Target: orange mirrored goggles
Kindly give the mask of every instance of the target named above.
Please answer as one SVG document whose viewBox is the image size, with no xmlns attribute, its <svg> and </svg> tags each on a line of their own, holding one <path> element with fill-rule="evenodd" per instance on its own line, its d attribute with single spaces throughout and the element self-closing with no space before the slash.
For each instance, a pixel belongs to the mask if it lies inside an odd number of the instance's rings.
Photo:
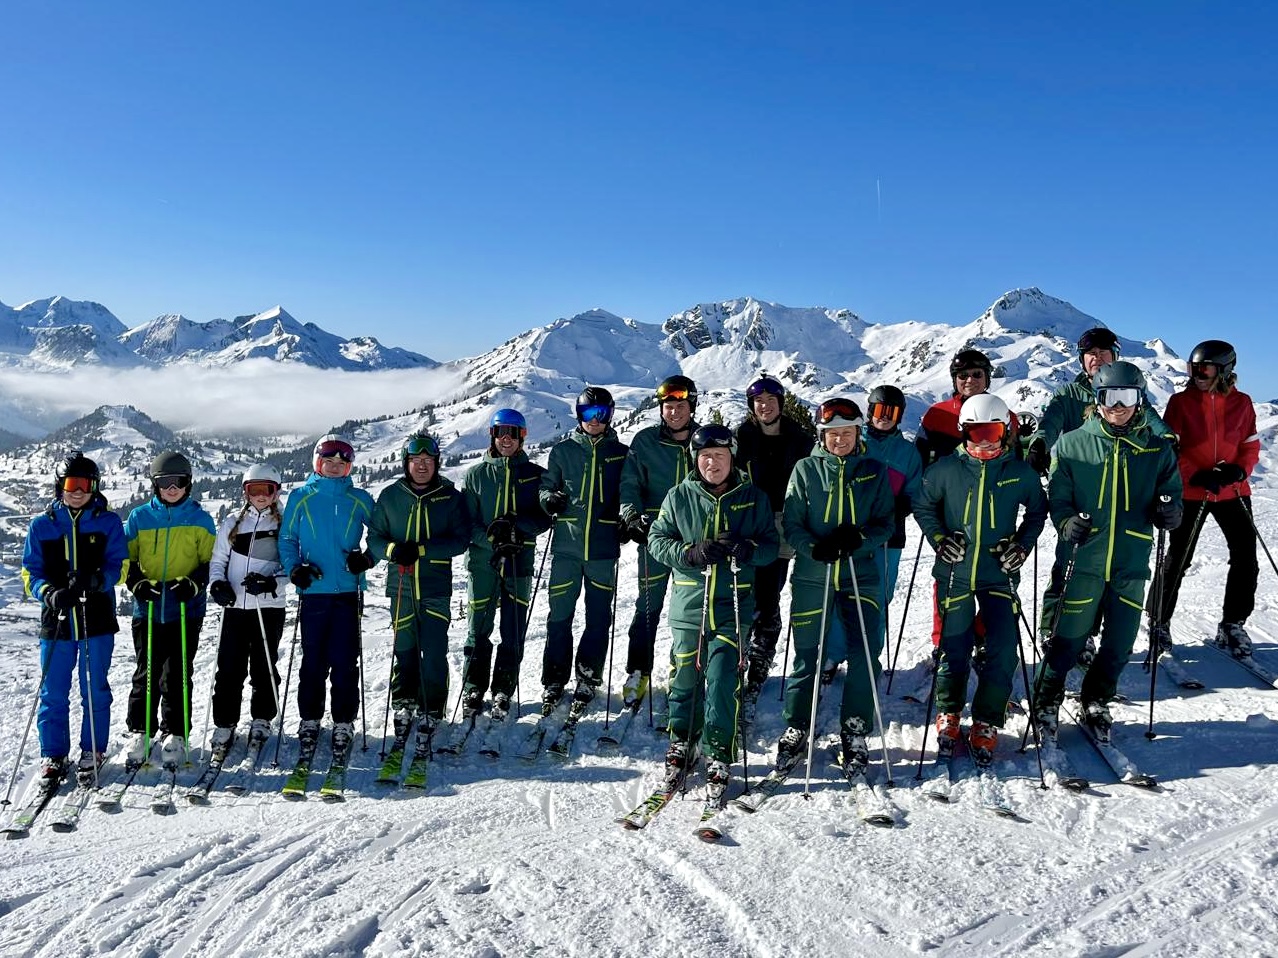
<svg viewBox="0 0 1278 958">
<path fill-rule="evenodd" d="M 66 476 L 60 482 L 60 487 L 63 493 L 92 493 L 96 491 L 98 486 L 97 480 L 85 477 L 73 476 Z"/>
<path fill-rule="evenodd" d="M 663 385 L 658 387 L 656 394 L 658 401 L 675 400 L 687 400 L 690 394 L 689 390 L 683 387 L 667 387 Z"/>
<path fill-rule="evenodd" d="M 268 496 L 275 495 L 279 488 L 275 483 L 267 480 L 251 481 L 244 484 L 245 495 L 249 497 Z"/>
<path fill-rule="evenodd" d="M 901 419 L 903 412 L 901 407 L 880 402 L 870 403 L 868 410 L 869 418 L 873 419 L 888 420 L 894 423 L 898 423 Z"/>
<path fill-rule="evenodd" d="M 1007 432 L 1007 426 L 1001 422 L 990 422 L 988 423 L 971 423 L 964 426 L 964 434 L 966 441 L 979 445 L 1001 443 Z"/>
</svg>

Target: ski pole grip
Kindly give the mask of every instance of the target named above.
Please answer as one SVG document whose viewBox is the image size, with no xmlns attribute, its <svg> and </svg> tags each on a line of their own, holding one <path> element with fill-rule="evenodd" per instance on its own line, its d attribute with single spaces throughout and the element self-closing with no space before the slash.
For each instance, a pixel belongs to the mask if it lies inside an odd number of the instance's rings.
<svg viewBox="0 0 1278 958">
<path fill-rule="evenodd" d="M 1159 501 L 1162 503 L 1169 503 L 1172 497 L 1168 494 L 1163 494 L 1159 496 Z"/>
</svg>

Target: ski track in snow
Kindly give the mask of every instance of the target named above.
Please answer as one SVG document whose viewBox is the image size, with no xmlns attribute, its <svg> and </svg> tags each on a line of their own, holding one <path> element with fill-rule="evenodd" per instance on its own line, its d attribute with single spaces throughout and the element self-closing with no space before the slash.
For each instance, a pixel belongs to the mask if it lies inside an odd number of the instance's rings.
<svg viewBox="0 0 1278 958">
<path fill-rule="evenodd" d="M 878 828 L 859 823 L 854 802 L 832 764 L 836 685 L 828 693 L 806 801 L 802 764 L 779 795 L 753 815 L 732 813 L 724 841 L 708 846 L 693 835 L 704 785 L 700 776 L 643 831 L 626 833 L 612 821 L 644 798 L 659 779 L 664 745 L 642 716 L 619 754 L 597 755 L 601 707 L 583 718 L 570 761 L 523 763 L 515 752 L 534 719 L 546 606 L 540 598 L 522 674 L 523 708 L 496 761 L 479 756 L 475 737 L 462 755 L 433 762 L 426 790 L 380 792 L 374 783 L 389 643 L 387 598 L 371 592 L 364 632 L 369 663 L 370 750 L 355 752 L 344 805 L 319 802 L 317 774 L 305 802 L 284 802 L 277 793 L 296 750 L 293 704 L 279 770 L 265 761 L 251 792 L 237 799 L 215 787 L 208 809 L 179 802 L 175 816 L 153 815 L 138 788 L 115 816 L 90 806 L 75 833 L 60 836 L 38 825 L 25 840 L 0 843 L 0 956 L 389 956 L 429 954 L 490 958 L 530 955 L 859 955 L 1104 956 L 1266 954 L 1278 937 L 1278 802 L 1278 693 L 1198 643 L 1214 633 L 1226 564 L 1223 541 L 1209 525 L 1185 583 L 1173 629 L 1185 669 L 1208 685 L 1201 693 L 1174 688 L 1160 674 L 1153 741 L 1143 736 L 1149 713 L 1143 637 L 1121 683 L 1131 702 L 1116 705 L 1116 743 L 1161 784 L 1155 793 L 1120 784 L 1067 721 L 1062 723 L 1061 745 L 1092 787 L 1082 794 L 1040 788 L 1034 754 L 1015 752 L 1025 719 L 1013 717 L 1000 742 L 997 765 L 1019 820 L 1000 819 L 979 808 L 975 778 L 958 777 L 949 806 L 924 797 L 914 780 L 924 709 L 899 697 L 922 673 L 931 615 L 917 585 L 892 695 L 883 697 L 897 827 Z M 5 787 L 38 678 L 31 603 L 8 606 L 0 642 L 0 733 L 13 746 L 0 755 Z M 779 663 L 762 696 L 750 747 L 750 779 L 757 784 L 780 730 Z M 1262 552 L 1261 591 L 1251 624 L 1259 661 L 1278 669 L 1278 594 Z M 196 662 L 195 727 L 202 731 L 216 624 L 211 619 Z M 124 742 L 118 722 L 132 664 L 127 642 L 117 639 L 112 681 L 116 699 L 115 752 Z M 623 649 L 637 562 L 629 549 L 622 564 L 618 644 Z M 1256 497 L 1265 540 L 1278 539 L 1278 511 Z M 466 621 L 454 621 L 450 657 L 456 682 Z M 896 633 L 914 541 L 907 548 L 892 622 Z M 15 792 L 19 796 L 37 761 L 32 737 Z M 1047 582 L 1051 534 L 1040 547 L 1040 583 Z M 872 777 L 884 781 L 876 736 L 871 739 Z M 665 657 L 670 636 L 663 627 L 657 657 Z M 737 764 L 731 794 L 742 790 Z"/>
</svg>

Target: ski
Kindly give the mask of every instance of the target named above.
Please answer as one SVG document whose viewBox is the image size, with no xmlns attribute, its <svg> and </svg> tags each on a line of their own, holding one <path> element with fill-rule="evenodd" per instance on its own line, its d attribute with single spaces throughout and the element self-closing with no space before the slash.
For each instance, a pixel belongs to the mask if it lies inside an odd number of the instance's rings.
<svg viewBox="0 0 1278 958">
<path fill-rule="evenodd" d="M 1278 689 L 1278 675 L 1256 662 L 1253 655 L 1236 656 L 1226 649 L 1218 645 L 1211 639 L 1202 644 L 1242 667 L 1267 686 Z"/>
<path fill-rule="evenodd" d="M 308 785 L 311 769 L 318 743 L 317 739 L 301 743 L 298 761 L 282 786 L 282 793 L 285 798 L 292 800 L 304 799 Z"/>
<path fill-rule="evenodd" d="M 395 786 L 399 785 L 403 769 L 403 763 L 407 741 L 407 733 L 402 738 L 396 737 L 381 766 L 376 784 L 382 785 Z"/>
<path fill-rule="evenodd" d="M 859 820 L 873 826 L 891 828 L 896 826 L 897 820 L 886 797 L 870 783 L 866 768 L 859 766 L 853 766 L 842 770 L 852 794 Z"/>
<path fill-rule="evenodd" d="M 209 761 L 194 784 L 184 792 L 184 796 L 190 804 L 205 805 L 209 804 L 209 795 L 223 767 L 228 753 L 224 751 L 220 753 L 214 752 Z"/>
<path fill-rule="evenodd" d="M 322 800 L 328 802 L 344 802 L 345 782 L 349 764 L 349 757 L 354 744 L 352 738 L 334 736 L 330 765 L 322 782 L 319 793 Z"/>
<path fill-rule="evenodd" d="M 170 814 L 175 811 L 174 796 L 176 788 L 177 765 L 166 765 L 162 766 L 160 783 L 153 788 L 149 804 L 152 812 L 164 815 Z"/>
<path fill-rule="evenodd" d="M 38 776 L 25 792 L 22 803 L 13 815 L 4 829 L 5 837 L 12 839 L 26 837 L 40 812 L 46 808 L 57 793 L 65 779 L 65 773 L 55 778 L 46 778 Z"/>
<path fill-rule="evenodd" d="M 435 754 L 442 754 L 457 755 L 463 752 L 468 741 L 477 724 L 477 714 L 463 715 L 460 722 L 454 725 L 451 729 L 447 741 L 435 749 Z"/>
<path fill-rule="evenodd" d="M 699 821 L 694 830 L 694 834 L 704 842 L 711 843 L 719 841 L 725 834 L 721 813 L 726 810 L 726 784 L 716 787 L 708 783 L 706 796 Z"/>
<path fill-rule="evenodd" d="M 1017 814 L 1007 798 L 1005 784 L 994 768 L 992 759 L 981 761 L 969 747 L 967 753 L 972 763 L 975 772 L 978 789 L 979 802 L 982 808 L 1000 817 L 1009 818 L 1016 818 Z"/>
<path fill-rule="evenodd" d="M 597 748 L 601 750 L 619 750 L 630 730 L 642 710 L 643 698 L 630 708 L 624 709 L 613 723 L 597 737 Z"/>
<path fill-rule="evenodd" d="M 490 714 L 479 748 L 479 754 L 487 758 L 496 759 L 500 757 L 502 743 L 506 728 L 506 715 Z"/>
<path fill-rule="evenodd" d="M 789 776 L 805 757 L 801 750 L 787 762 L 777 762 L 767 774 L 755 787 L 752 792 L 739 796 L 732 800 L 732 805 L 747 813 L 755 813 L 782 788 Z"/>
<path fill-rule="evenodd" d="M 416 752 L 403 779 L 403 787 L 407 789 L 422 789 L 426 787 L 431 758 L 429 752 Z"/>
<path fill-rule="evenodd" d="M 1122 783 L 1148 789 L 1158 788 L 1158 782 L 1153 776 L 1144 773 L 1111 742 L 1103 742 L 1096 737 L 1092 730 L 1074 711 L 1066 709 L 1067 713 L 1077 727 L 1110 767 Z"/>
<path fill-rule="evenodd" d="M 681 771 L 679 774 L 663 778 L 662 783 L 642 802 L 628 813 L 614 820 L 626 830 L 637 830 L 645 828 L 670 802 L 680 790 L 687 775 Z"/>
<path fill-rule="evenodd" d="M 535 761 L 539 755 L 546 736 L 551 728 L 556 722 L 561 720 L 571 701 L 569 696 L 563 695 L 550 712 L 541 715 L 525 739 L 518 752 L 519 758 L 529 762 Z"/>
<path fill-rule="evenodd" d="M 1159 657 L 1158 663 L 1168 677 L 1181 688 L 1188 690 L 1200 690 L 1204 688 L 1204 683 L 1190 675 L 1178 661 L 1169 653 Z"/>
<path fill-rule="evenodd" d="M 955 743 L 947 741 L 946 745 L 939 749 L 931 770 L 928 774 L 921 790 L 925 796 L 939 802 L 946 803 L 950 801 L 953 782 L 953 773 L 952 766 L 956 753 Z"/>
<path fill-rule="evenodd" d="M 248 790 L 256 774 L 263 750 L 267 740 L 250 738 L 246 755 L 232 771 L 229 779 L 224 786 L 225 790 L 234 795 L 242 794 Z"/>
<path fill-rule="evenodd" d="M 572 747 L 580 720 L 589 707 L 590 700 L 574 699 L 570 707 L 566 720 L 547 751 L 551 757 L 565 762 L 571 755 Z"/>
<path fill-rule="evenodd" d="M 1039 744 L 1045 772 L 1047 772 L 1049 784 L 1072 791 L 1080 792 L 1090 788 L 1090 782 L 1085 778 L 1076 774 L 1067 754 L 1059 745 L 1056 734 L 1040 728 L 1038 734 Z"/>
<path fill-rule="evenodd" d="M 99 808 L 108 811 L 117 811 L 121 807 L 125 793 L 137 778 L 138 774 L 147 765 L 125 763 L 125 776 L 122 780 L 110 783 L 103 787 L 97 792 L 95 800 Z"/>
<path fill-rule="evenodd" d="M 82 781 L 78 777 L 74 788 L 53 807 L 50 816 L 49 827 L 56 832 L 71 832 L 77 827 L 80 816 L 91 800 L 95 790 L 91 771 Z"/>
</svg>

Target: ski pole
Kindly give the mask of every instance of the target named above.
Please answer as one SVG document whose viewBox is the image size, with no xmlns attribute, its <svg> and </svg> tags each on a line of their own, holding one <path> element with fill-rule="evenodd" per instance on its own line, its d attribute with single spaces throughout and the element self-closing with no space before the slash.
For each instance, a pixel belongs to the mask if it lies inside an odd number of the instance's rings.
<svg viewBox="0 0 1278 958">
<path fill-rule="evenodd" d="M 391 674 L 388 678 L 386 699 L 383 728 L 383 741 L 379 757 L 384 761 L 388 754 L 386 747 L 392 699 L 392 690 L 395 668 L 395 658 L 394 645 L 400 617 L 402 598 L 402 589 L 404 577 L 407 571 L 407 567 L 401 565 L 397 566 L 399 577 L 397 582 L 396 597 L 391 625 L 392 631 Z"/>
<path fill-rule="evenodd" d="M 256 609 L 263 650 L 263 660 L 266 665 L 266 670 L 270 680 L 276 713 L 280 712 L 280 702 L 278 684 L 278 678 L 274 659 L 270 651 L 268 638 L 261 605 L 261 600 L 259 596 Z"/>
<path fill-rule="evenodd" d="M 651 626 L 650 612 L 651 608 L 651 598 L 648 590 L 650 569 L 646 542 L 639 545 L 641 563 L 641 589 L 643 594 L 644 612 L 645 643 L 654 631 Z M 649 688 L 646 694 L 648 711 L 649 727 L 653 727 L 655 722 L 653 714 L 653 698 L 650 672 Z"/>
<path fill-rule="evenodd" d="M 1146 667 L 1150 673 L 1150 702 L 1149 721 L 1145 736 L 1149 741 L 1155 738 L 1156 734 L 1153 730 L 1155 697 L 1156 693 L 1157 663 L 1162 651 L 1155 635 L 1155 610 L 1161 613 L 1164 585 L 1162 581 L 1164 573 L 1166 538 L 1166 528 L 1160 528 L 1158 532 L 1154 580 L 1155 600 L 1151 605 L 1148 630 L 1149 634 L 1149 648 Z M 1172 496 L 1164 494 L 1159 496 L 1159 502 L 1163 504 L 1170 503 Z"/>
<path fill-rule="evenodd" d="M 187 601 L 181 601 L 179 605 L 180 633 L 180 649 L 182 668 L 182 684 L 184 729 L 185 735 L 183 740 L 184 750 L 184 766 L 190 766 L 190 749 L 189 738 L 192 725 L 191 720 L 191 662 L 188 658 L 187 645 L 186 612 Z"/>
<path fill-rule="evenodd" d="M 87 694 L 87 703 L 89 718 L 91 749 L 93 756 L 93 773 L 94 789 L 99 788 L 99 774 L 97 757 L 99 753 L 93 694 L 93 673 L 90 655 L 89 638 L 87 631 L 87 616 L 85 612 L 86 598 L 82 591 L 78 597 L 77 605 L 80 612 L 80 622 L 77 627 L 74 608 L 70 617 L 73 629 L 73 636 L 78 630 L 82 646 L 81 656 L 84 673 L 84 684 Z"/>
<path fill-rule="evenodd" d="M 216 667 L 220 657 L 220 649 L 225 627 L 225 609 L 223 608 L 219 615 L 219 621 L 217 633 L 217 641 L 215 646 L 214 657 L 215 672 L 214 679 L 209 685 L 209 690 L 206 702 L 205 721 L 202 740 L 205 744 L 205 748 L 211 753 L 211 746 L 209 740 L 209 730 L 212 711 L 213 693 L 216 682 Z"/>
<path fill-rule="evenodd" d="M 42 657 L 40 681 L 37 686 L 28 717 L 6 793 L 3 801 L 0 805 L 7 806 L 11 804 L 11 798 L 16 782 L 18 772 L 33 723 L 52 657 L 55 639 L 41 640 L 42 647 L 47 641 L 47 649 Z"/>
<path fill-rule="evenodd" d="M 272 764 L 272 768 L 278 768 L 278 760 L 282 743 L 284 718 L 291 681 L 294 660 L 300 628 L 300 618 L 302 599 L 299 596 L 297 608 L 295 612 L 295 626 L 290 648 L 289 660 L 283 694 L 279 711 L 279 726 L 277 732 L 277 741 L 275 753 Z"/>
<path fill-rule="evenodd" d="M 783 650 L 782 677 L 780 690 L 779 701 L 784 701 L 785 692 L 785 688 L 788 676 L 788 657 L 793 626 L 793 609 L 791 609 L 791 616 L 787 628 L 785 645 Z"/>
<path fill-rule="evenodd" d="M 883 615 L 882 633 L 884 638 L 885 651 L 888 653 L 885 662 L 890 668 L 891 660 L 890 639 L 890 604 L 893 597 L 888 594 L 888 570 L 887 545 L 882 545 L 879 550 L 882 560 L 882 589 L 883 603 L 882 607 Z"/>
<path fill-rule="evenodd" d="M 924 734 L 917 766 L 915 780 L 922 781 L 922 770 L 928 736 L 931 728 L 937 682 L 941 663 L 938 657 L 933 673 L 925 711 Z M 938 598 L 940 634 L 943 642 L 945 624 L 957 566 L 957 562 L 951 562 L 947 582 L 944 600 Z M 966 538 L 960 530 L 955 533 L 961 538 Z"/>
<path fill-rule="evenodd" d="M 143 765 L 149 767 L 152 746 L 153 742 L 151 732 L 152 728 L 153 710 L 152 682 L 154 602 L 147 600 L 147 642 L 146 665 L 146 694 L 145 698 L 146 716 L 145 726 L 146 740 L 146 751 Z"/>
<path fill-rule="evenodd" d="M 1023 682 L 1025 686 L 1029 717 L 1026 730 L 1033 733 L 1040 776 L 1040 787 L 1045 790 L 1047 788 L 1042 760 L 1042 750 L 1040 734 L 1035 721 L 1036 710 L 1034 694 L 1030 682 L 1020 627 L 1024 619 L 1017 586 L 1013 579 L 1012 573 L 1008 573 L 1007 578 L 1013 610 L 1016 614 L 1014 621 L 1017 633 L 1017 646 Z"/>
<path fill-rule="evenodd" d="M 360 686 L 360 709 L 362 744 L 362 751 L 368 752 L 366 700 L 366 688 L 364 662 L 364 652 L 362 638 L 362 621 L 364 613 L 364 593 L 361 589 L 357 594 L 356 622 L 357 630 L 357 640 Z"/>
<path fill-rule="evenodd" d="M 878 678 L 874 665 L 879 664 L 877 659 L 872 655 L 868 640 L 868 635 L 865 625 L 864 613 L 861 604 L 862 600 L 856 573 L 855 561 L 849 556 L 850 577 L 853 585 L 853 591 L 871 688 L 875 716 L 878 724 L 888 788 L 894 785 L 890 761 L 886 744 L 886 728 L 882 715 L 877 687 Z"/>
<path fill-rule="evenodd" d="M 899 632 L 895 650 L 891 657 L 891 666 L 888 671 L 888 681 L 886 686 L 885 693 L 890 694 L 892 685 L 901 648 L 903 644 L 903 636 L 920 560 L 924 537 L 920 535 L 909 583 L 905 604 L 902 614 Z"/>
<path fill-rule="evenodd" d="M 741 625 L 739 587 L 739 567 L 735 555 L 730 562 L 732 581 L 734 616 L 734 624 L 739 656 L 738 667 L 738 681 L 736 699 L 739 710 L 740 704 L 740 695 L 747 664 L 745 649 L 746 643 L 741 634 Z M 743 783 L 745 792 L 749 794 L 748 763 L 748 745 L 743 738 L 742 743 Z M 739 729 L 739 715 L 733 723 L 733 736 L 737 736 Z"/>
<path fill-rule="evenodd" d="M 1276 574 L 1278 574 L 1278 563 L 1276 563 L 1269 549 L 1255 524 L 1250 497 L 1238 496 L 1239 501 L 1243 503 L 1243 509 L 1249 521 L 1257 540 L 1260 544 Z M 1206 511 L 1204 506 L 1203 513 Z"/>
<path fill-rule="evenodd" d="M 1182 578 L 1187 568 L 1190 558 L 1195 550 L 1207 511 L 1208 501 L 1197 501 L 1197 511 L 1192 524 L 1190 533 L 1184 544 L 1177 566 L 1170 580 L 1174 589 L 1178 589 Z M 1169 624 L 1170 614 L 1164 607 L 1157 610 L 1160 622 Z M 1167 587 L 1164 583 L 1159 589 L 1160 603 L 1166 606 L 1167 598 Z M 1172 542 L 1173 552 L 1176 544 Z"/>
<path fill-rule="evenodd" d="M 611 696 L 613 676 L 617 593 L 619 585 L 619 557 L 614 563 L 612 607 L 610 624 L 607 666 L 608 678 L 608 684 L 605 713 L 604 731 L 608 731 L 611 713 Z"/>
<path fill-rule="evenodd" d="M 680 784 L 682 794 L 686 794 L 686 784 L 690 769 L 688 759 L 692 758 L 693 744 L 692 732 L 697 720 L 702 679 L 701 664 L 703 648 L 708 619 L 708 609 L 711 598 L 711 589 L 713 566 L 708 565 L 703 568 L 702 574 L 705 580 L 701 615 L 701 624 L 698 632 L 694 663 L 694 680 L 688 726 L 688 748 Z"/>
<path fill-rule="evenodd" d="M 810 799 L 810 784 L 814 745 L 815 729 L 821 686 L 819 680 L 819 674 L 823 659 L 831 577 L 833 564 L 827 562 L 823 593 L 817 654 L 811 678 L 812 686 L 812 700 L 810 714 L 807 749 L 805 778 L 803 798 Z"/>
</svg>

